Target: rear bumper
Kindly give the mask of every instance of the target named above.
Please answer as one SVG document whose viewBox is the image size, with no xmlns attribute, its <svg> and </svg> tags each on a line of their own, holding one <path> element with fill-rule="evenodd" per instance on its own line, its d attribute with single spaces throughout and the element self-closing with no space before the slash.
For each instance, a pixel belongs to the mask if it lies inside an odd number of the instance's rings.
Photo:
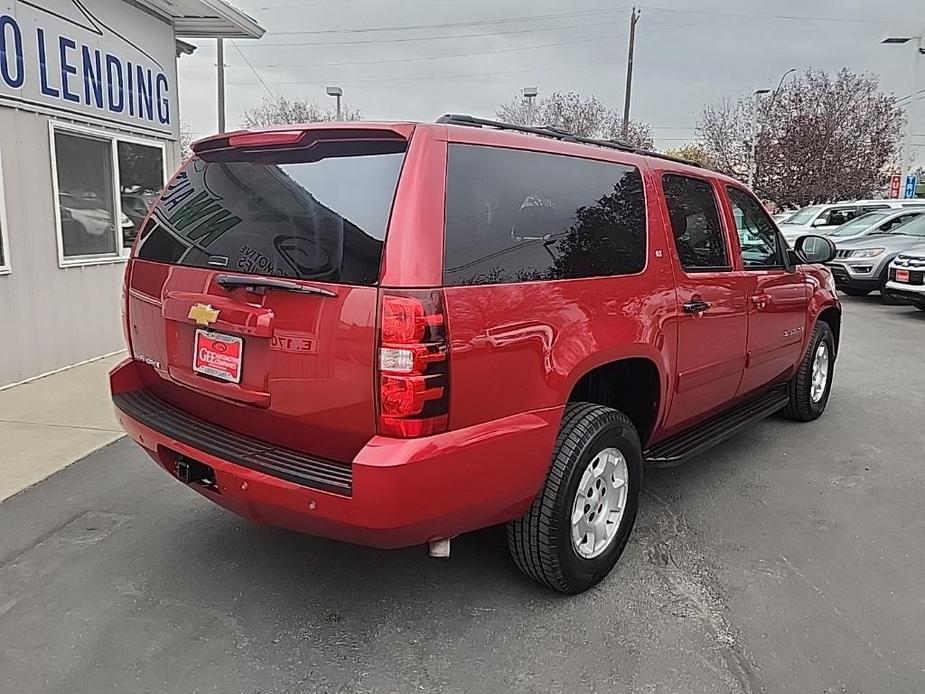
<svg viewBox="0 0 925 694">
<path fill-rule="evenodd" d="M 200 449 L 164 432 L 164 426 L 153 418 L 147 422 L 116 407 L 116 413 L 124 430 L 163 468 L 174 477 L 177 457 L 184 456 L 213 468 L 218 491 L 195 483 L 189 486 L 212 501 L 256 523 L 278 526 L 310 534 L 380 548 L 397 548 L 453 536 L 517 518 L 525 512 L 544 482 L 562 412 L 560 408 L 525 413 L 443 434 L 417 439 L 371 438 L 350 465 L 351 481 L 350 490 L 340 493 L 301 484 L 236 463 Z M 114 397 L 138 385 L 132 373 L 136 363 L 128 359 L 115 368 L 110 376 Z"/>
</svg>

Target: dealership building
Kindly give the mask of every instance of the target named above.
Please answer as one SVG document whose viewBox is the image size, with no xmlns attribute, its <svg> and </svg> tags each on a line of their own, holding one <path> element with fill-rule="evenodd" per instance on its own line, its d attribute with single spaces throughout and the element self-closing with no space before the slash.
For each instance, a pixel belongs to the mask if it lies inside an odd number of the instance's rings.
<svg viewBox="0 0 925 694">
<path fill-rule="evenodd" d="M 0 0 L 0 387 L 122 349 L 124 343 L 120 324 L 122 275 L 137 223 L 180 159 L 177 57 L 194 49 L 181 38 L 259 38 L 264 30 L 246 15 L 219 0 Z"/>
</svg>

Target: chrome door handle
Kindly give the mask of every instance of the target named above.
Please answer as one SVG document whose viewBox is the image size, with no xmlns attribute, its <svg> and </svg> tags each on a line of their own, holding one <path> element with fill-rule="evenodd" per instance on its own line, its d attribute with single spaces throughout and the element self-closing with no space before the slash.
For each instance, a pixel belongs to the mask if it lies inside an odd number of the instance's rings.
<svg viewBox="0 0 925 694">
<path fill-rule="evenodd" d="M 709 303 L 702 300 L 693 300 L 683 304 L 683 309 L 685 313 L 692 314 L 698 314 L 707 311 L 711 306 Z"/>
<path fill-rule="evenodd" d="M 756 310 L 764 310 L 770 304 L 771 298 L 768 294 L 759 294 L 751 296 L 751 302 L 756 308 Z"/>
</svg>

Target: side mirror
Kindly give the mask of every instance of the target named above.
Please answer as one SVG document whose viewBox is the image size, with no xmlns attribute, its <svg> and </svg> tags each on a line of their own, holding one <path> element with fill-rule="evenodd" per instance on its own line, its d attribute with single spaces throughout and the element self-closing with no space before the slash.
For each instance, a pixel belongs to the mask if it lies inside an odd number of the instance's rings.
<svg viewBox="0 0 925 694">
<path fill-rule="evenodd" d="M 811 226 L 814 227 L 824 226 L 828 225 L 828 221 L 826 217 L 818 217 L 812 222 Z"/>
<path fill-rule="evenodd" d="M 815 235 L 805 235 L 799 237 L 794 244 L 793 249 L 796 256 L 800 263 L 805 264 L 824 264 L 829 262 L 836 257 L 836 248 L 834 243 L 830 239 L 823 236 Z"/>
</svg>

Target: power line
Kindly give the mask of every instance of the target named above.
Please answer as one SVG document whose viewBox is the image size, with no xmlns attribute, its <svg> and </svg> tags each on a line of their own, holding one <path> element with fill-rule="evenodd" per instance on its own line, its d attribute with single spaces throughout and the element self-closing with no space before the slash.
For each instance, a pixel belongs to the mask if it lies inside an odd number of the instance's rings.
<svg viewBox="0 0 925 694">
<path fill-rule="evenodd" d="M 534 21 L 593 15 L 613 12 L 624 8 L 611 7 L 577 11 L 491 20 L 479 20 L 430 24 L 385 26 L 345 29 L 278 31 L 273 34 L 278 35 L 313 35 L 346 34 L 434 29 L 451 28 L 475 26 L 487 26 Z"/>
<path fill-rule="evenodd" d="M 589 27 L 597 27 L 615 24 L 623 24 L 622 20 L 607 20 L 586 23 L 552 27 L 533 28 L 493 32 L 489 34 L 482 32 L 459 34 L 452 34 L 440 36 L 390 38 L 382 39 L 368 39 L 341 41 L 302 42 L 268 43 L 262 41 L 246 45 L 249 50 L 259 48 L 296 47 L 359 45 L 429 41 L 464 38 L 484 38 L 565 30 L 569 29 Z"/>
<path fill-rule="evenodd" d="M 657 12 L 724 16 L 762 20 L 771 19 L 798 21 L 816 21 L 835 22 L 868 24 L 872 23 L 891 24 L 916 23 L 916 20 L 908 20 L 866 19 L 838 17 L 817 17 L 797 15 L 775 15 L 752 13 L 729 12 L 717 10 L 682 9 L 651 6 L 640 6 L 644 9 Z"/>
<path fill-rule="evenodd" d="M 272 100 L 277 98 L 270 89 L 259 73 L 240 49 L 235 41 L 231 41 L 232 46 L 236 49 L 238 53 L 253 73 L 259 82 L 263 87 Z"/>
<path fill-rule="evenodd" d="M 552 47 L 571 45 L 603 40 L 614 40 L 614 35 L 590 37 L 568 41 L 542 44 L 524 47 L 503 49 L 488 51 L 448 54 L 437 56 L 428 56 L 382 60 L 330 63 L 308 63 L 302 64 L 290 63 L 258 64 L 259 67 L 270 68 L 311 67 L 336 67 L 366 65 L 374 65 L 439 60 L 463 57 L 474 57 L 526 51 Z"/>
<path fill-rule="evenodd" d="M 335 81 L 345 84 L 372 82 L 391 82 L 445 80 L 475 77 L 484 77 L 500 75 L 531 73 L 554 70 L 571 69 L 608 65 L 612 65 L 612 61 L 600 61 L 590 63 L 567 65 L 539 66 L 522 70 L 502 71 L 482 73 L 467 73 L 451 75 L 435 75 L 389 78 L 361 78 L 349 80 L 341 79 Z M 315 81 L 297 80 L 285 80 L 275 81 L 269 82 L 274 85 L 287 84 L 315 85 L 326 84 L 333 80 L 319 80 Z M 232 84 L 250 84 L 253 82 L 236 82 Z"/>
</svg>

